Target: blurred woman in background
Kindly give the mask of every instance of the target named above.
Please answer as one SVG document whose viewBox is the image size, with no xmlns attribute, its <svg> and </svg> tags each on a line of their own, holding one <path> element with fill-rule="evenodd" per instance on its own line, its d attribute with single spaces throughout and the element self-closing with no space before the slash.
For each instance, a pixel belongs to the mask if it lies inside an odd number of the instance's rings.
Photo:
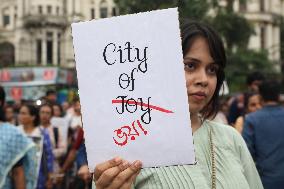
<svg viewBox="0 0 284 189">
<path fill-rule="evenodd" d="M 261 103 L 260 96 L 258 93 L 252 92 L 253 93 L 249 93 L 245 94 L 244 99 L 244 103 L 245 113 L 237 118 L 237 119 L 234 126 L 236 128 L 239 133 L 242 133 L 244 123 L 244 119 L 247 113 L 248 114 L 254 112 L 258 110 L 262 107 Z"/>
<path fill-rule="evenodd" d="M 37 187 L 35 187 L 39 189 L 48 188 L 46 189 L 52 188 L 52 180 L 53 164 L 54 158 L 52 152 L 52 148 L 50 138 L 47 131 L 38 127 L 39 123 L 39 118 L 38 111 L 36 107 L 32 105 L 24 105 L 20 108 L 19 117 L 19 129 L 23 132 L 29 137 L 32 138 L 36 145 L 38 149 L 38 153 L 39 171 L 37 182 Z"/>
</svg>

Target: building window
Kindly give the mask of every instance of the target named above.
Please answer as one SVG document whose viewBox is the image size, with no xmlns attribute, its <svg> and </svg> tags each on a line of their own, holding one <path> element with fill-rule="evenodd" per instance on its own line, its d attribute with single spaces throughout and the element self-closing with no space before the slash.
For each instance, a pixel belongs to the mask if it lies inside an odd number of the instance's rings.
<svg viewBox="0 0 284 189">
<path fill-rule="evenodd" d="M 57 47 L 58 45 L 57 49 L 58 47 L 57 52 L 57 61 L 58 67 L 61 63 L 61 34 L 58 34 L 58 41 L 57 42 L 58 44 Z"/>
<path fill-rule="evenodd" d="M 265 26 L 261 26 L 260 29 L 260 33 L 261 47 L 263 50 L 266 46 L 266 30 Z"/>
<path fill-rule="evenodd" d="M 117 16 L 117 10 L 114 6 L 112 9 L 112 16 Z"/>
<path fill-rule="evenodd" d="M 37 64 L 41 64 L 42 62 L 41 63 L 42 55 L 42 40 L 38 39 L 36 42 L 36 50 Z"/>
<path fill-rule="evenodd" d="M 242 12 L 248 11 L 247 10 L 247 6 L 246 1 L 240 1 L 239 7 L 239 11 Z"/>
<path fill-rule="evenodd" d="M 0 43 L 0 65 L 4 67 L 9 66 L 14 66 L 15 64 L 15 48 L 13 44 L 6 42 L 2 43 Z"/>
<path fill-rule="evenodd" d="M 10 16 L 8 15 L 3 15 L 3 26 L 5 27 L 10 24 Z"/>
<path fill-rule="evenodd" d="M 56 8 L 56 14 L 59 15 L 59 12 L 60 10 L 58 6 Z"/>
<path fill-rule="evenodd" d="M 16 25 L 17 19 L 17 14 L 14 14 L 14 18 L 15 22 L 14 20 L 14 27 Z"/>
<path fill-rule="evenodd" d="M 42 8 L 42 6 L 38 6 L 38 13 L 41 14 L 43 13 Z"/>
<path fill-rule="evenodd" d="M 106 18 L 108 14 L 108 9 L 105 7 L 101 7 L 100 10 L 100 17 L 102 18 Z"/>
<path fill-rule="evenodd" d="M 260 0 L 260 11 L 263 12 L 265 11 L 265 1 L 264 0 Z"/>
<path fill-rule="evenodd" d="M 95 9 L 93 8 L 91 8 L 91 19 L 95 19 Z"/>
<path fill-rule="evenodd" d="M 46 55 L 47 60 L 47 64 L 52 64 L 53 56 L 53 39 L 52 41 L 53 34 L 50 32 L 47 33 L 46 51 L 47 49 L 46 53 L 47 57 Z"/>
<path fill-rule="evenodd" d="M 50 14 L 52 13 L 52 6 L 48 5 L 47 8 L 47 13 Z"/>
<path fill-rule="evenodd" d="M 108 17 L 108 5 L 106 1 L 104 0 L 102 2 L 101 0 L 100 7 L 100 18 L 104 18 Z"/>
</svg>

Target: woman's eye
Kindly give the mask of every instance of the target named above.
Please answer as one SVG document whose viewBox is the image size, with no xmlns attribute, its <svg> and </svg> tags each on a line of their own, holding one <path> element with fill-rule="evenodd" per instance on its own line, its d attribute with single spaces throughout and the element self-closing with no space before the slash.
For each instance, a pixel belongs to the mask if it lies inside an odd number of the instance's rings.
<svg viewBox="0 0 284 189">
<path fill-rule="evenodd" d="M 212 65 L 208 67 L 208 73 L 211 74 L 215 74 L 213 75 L 217 74 L 218 70 L 218 66 L 216 65 Z"/>
<path fill-rule="evenodd" d="M 184 69 L 188 71 L 193 71 L 195 68 L 195 64 L 193 63 L 184 63 Z"/>
</svg>

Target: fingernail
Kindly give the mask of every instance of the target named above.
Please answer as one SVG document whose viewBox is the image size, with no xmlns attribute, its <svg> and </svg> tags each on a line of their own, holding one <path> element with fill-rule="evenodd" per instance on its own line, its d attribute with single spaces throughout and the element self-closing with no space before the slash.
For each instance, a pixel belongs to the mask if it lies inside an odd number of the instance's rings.
<svg viewBox="0 0 284 189">
<path fill-rule="evenodd" d="M 140 169 L 142 166 L 142 162 L 137 160 L 134 162 L 134 166 L 138 169 Z"/>
<path fill-rule="evenodd" d="M 119 157 L 115 157 L 114 160 L 115 163 L 120 163 L 122 159 Z"/>
</svg>

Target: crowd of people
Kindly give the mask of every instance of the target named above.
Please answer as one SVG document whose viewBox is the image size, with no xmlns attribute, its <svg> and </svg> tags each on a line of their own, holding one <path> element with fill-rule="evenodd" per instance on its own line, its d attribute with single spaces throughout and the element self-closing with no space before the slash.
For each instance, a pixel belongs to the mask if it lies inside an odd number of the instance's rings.
<svg viewBox="0 0 284 189">
<path fill-rule="evenodd" d="M 260 72 L 254 72 L 247 77 L 247 90 L 241 93 L 220 98 L 219 96 L 225 76 L 226 56 L 222 41 L 218 35 L 211 27 L 195 22 L 186 22 L 182 27 L 182 44 L 184 59 L 184 66 L 188 98 L 197 164 L 149 168 L 141 169 L 143 162 L 139 161 L 129 162 L 121 157 L 115 157 L 96 166 L 95 170 L 88 170 L 86 150 L 84 143 L 84 133 L 82 127 L 80 105 L 79 99 L 75 98 L 70 106 L 68 102 L 57 104 L 56 91 L 48 91 L 41 105 L 36 105 L 32 103 L 23 103 L 15 106 L 5 104 L 5 91 L 0 86 L 0 188 L 91 188 L 92 182 L 94 187 L 98 189 L 109 188 L 118 188 L 127 189 L 132 187 L 139 188 L 193 188 L 256 189 L 279 189 L 284 187 L 284 108 L 280 101 L 280 84 L 275 80 L 266 79 Z M 94 172 L 92 176 L 90 172 Z"/>
<path fill-rule="evenodd" d="M 1 105 L 0 138 L 1 142 L 0 149 L 1 158 L 8 160 L 0 164 L 0 170 L 8 169 L 2 174 L 1 170 L 0 188 L 45 188 L 49 189 L 70 188 L 90 188 L 91 180 L 91 176 L 87 167 L 87 159 L 84 141 L 81 118 L 80 103 L 78 98 L 74 98 L 71 105 L 67 102 L 60 104 L 56 103 L 57 99 L 56 92 L 52 90 L 47 91 L 46 95 L 42 100 L 42 105 L 37 105 L 33 102 L 24 102 L 16 106 L 5 104 L 5 93 L 2 87 L 0 87 Z M 22 179 L 18 176 L 19 174 L 22 175 Z"/>
</svg>

